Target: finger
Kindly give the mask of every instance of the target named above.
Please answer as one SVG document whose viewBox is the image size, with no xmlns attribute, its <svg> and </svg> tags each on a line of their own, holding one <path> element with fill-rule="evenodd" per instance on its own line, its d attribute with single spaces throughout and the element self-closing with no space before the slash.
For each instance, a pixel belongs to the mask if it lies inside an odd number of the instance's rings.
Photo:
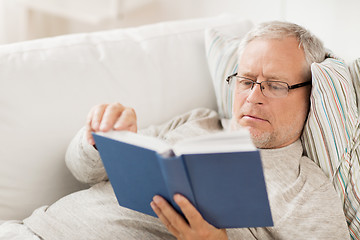
<svg viewBox="0 0 360 240">
<path fill-rule="evenodd" d="M 102 120 L 103 116 L 104 113 L 108 105 L 106 104 L 101 104 L 103 105 L 98 105 L 93 108 L 92 113 L 89 120 L 88 120 L 90 123 L 90 129 L 94 131 L 99 131 L 100 129 L 100 124 Z"/>
<path fill-rule="evenodd" d="M 95 145 L 95 142 L 91 133 L 95 130 L 93 129 L 92 128 L 93 116 L 95 109 L 101 107 L 101 105 L 97 105 L 90 109 L 90 110 L 87 116 L 86 121 L 85 127 L 86 129 L 85 136 L 87 140 L 90 145 Z"/>
<path fill-rule="evenodd" d="M 160 209 L 162 214 L 169 222 L 178 232 L 186 232 L 190 230 L 190 228 L 188 224 L 182 216 L 176 212 L 172 206 L 163 198 L 159 196 L 154 196 L 153 200 L 158 208 Z"/>
<path fill-rule="evenodd" d="M 169 231 L 170 232 L 176 237 L 180 236 L 179 235 L 179 233 L 175 227 L 171 225 L 170 221 L 166 218 L 164 214 L 162 214 L 161 209 L 158 207 L 154 201 L 153 200 L 150 204 L 152 208 L 161 221 Z"/>
<path fill-rule="evenodd" d="M 115 124 L 114 127 L 115 130 L 129 130 L 135 132 L 137 132 L 137 120 L 135 111 L 131 108 L 125 108 L 120 117 Z"/>
<path fill-rule="evenodd" d="M 203 226 L 204 223 L 207 223 L 203 218 L 196 208 L 194 207 L 188 199 L 180 194 L 175 194 L 174 196 L 174 200 L 178 205 L 188 221 L 190 225 L 190 227 L 195 229 Z"/>
<path fill-rule="evenodd" d="M 95 107 L 91 108 L 88 114 L 86 119 L 86 123 L 85 126 L 89 129 L 91 129 L 91 125 L 93 113 L 94 112 L 94 108 Z"/>
<path fill-rule="evenodd" d="M 137 133 L 137 124 L 130 126 L 128 130 L 133 132 L 136 133 Z"/>
<path fill-rule="evenodd" d="M 91 129 L 87 126 L 86 127 L 86 138 L 89 144 L 91 145 L 95 145 L 95 143 L 94 138 L 93 138 Z"/>
<path fill-rule="evenodd" d="M 115 103 L 108 105 L 103 114 L 103 115 L 100 126 L 100 130 L 103 131 L 108 131 L 113 128 L 115 123 L 120 116 L 121 116 L 124 109 L 125 109 L 124 106 L 119 103 Z"/>
</svg>

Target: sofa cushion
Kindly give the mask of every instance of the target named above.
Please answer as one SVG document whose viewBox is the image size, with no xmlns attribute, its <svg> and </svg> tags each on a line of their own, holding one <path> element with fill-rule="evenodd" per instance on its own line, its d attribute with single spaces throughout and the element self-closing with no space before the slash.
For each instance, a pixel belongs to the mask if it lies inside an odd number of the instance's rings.
<svg viewBox="0 0 360 240">
<path fill-rule="evenodd" d="M 313 82 L 311 98 L 311 108 L 302 137 L 305 153 L 318 164 L 333 183 L 344 205 L 344 210 L 352 236 L 360 237 L 360 199 L 360 169 L 359 165 L 360 157 L 360 131 L 356 101 L 356 95 L 353 84 L 347 65 L 339 59 L 329 58 L 322 63 L 313 63 L 311 68 Z M 213 80 L 214 87 L 218 98 L 217 102 L 219 110 L 223 118 L 231 118 L 232 104 L 232 91 L 225 81 L 226 77 L 237 71 L 237 47 L 242 39 L 237 36 L 225 34 L 215 29 L 208 29 L 205 37 L 209 67 Z M 359 65 L 355 65 L 356 72 L 359 77 Z"/>
<path fill-rule="evenodd" d="M 0 219 L 21 219 L 28 216 L 34 209 L 42 205 L 50 204 L 62 196 L 85 187 L 77 182 L 65 166 L 64 157 L 67 146 L 73 136 L 85 123 L 87 112 L 95 104 L 117 101 L 136 109 L 140 128 L 165 121 L 174 116 L 194 108 L 201 107 L 216 109 L 215 97 L 208 70 L 203 39 L 205 26 L 225 26 L 229 24 L 239 23 L 241 28 L 242 19 L 232 16 L 223 15 L 218 17 L 161 23 L 146 26 L 85 34 L 78 34 L 13 44 L 0 46 L 0 130 L 1 134 L 0 143 Z"/>
</svg>

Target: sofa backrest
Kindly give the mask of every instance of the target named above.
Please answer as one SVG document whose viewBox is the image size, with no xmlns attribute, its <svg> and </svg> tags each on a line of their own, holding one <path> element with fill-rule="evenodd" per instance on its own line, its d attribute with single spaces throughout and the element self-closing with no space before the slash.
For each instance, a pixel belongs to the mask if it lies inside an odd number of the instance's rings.
<svg viewBox="0 0 360 240">
<path fill-rule="evenodd" d="M 250 28 L 251 24 L 236 17 L 225 15 L 211 18 L 160 23 L 146 26 L 93 33 L 70 35 L 0 46 L 0 215 L 0 220 L 19 219 L 29 216 L 34 209 L 42 205 L 50 204 L 62 196 L 86 187 L 75 180 L 65 166 L 64 157 L 67 146 L 73 136 L 84 125 L 86 116 L 91 107 L 96 104 L 116 101 L 135 108 L 137 112 L 140 128 L 165 121 L 176 115 L 197 107 L 204 107 L 216 109 L 216 102 L 205 55 L 203 35 L 205 27 L 239 24 L 241 31 Z"/>
</svg>

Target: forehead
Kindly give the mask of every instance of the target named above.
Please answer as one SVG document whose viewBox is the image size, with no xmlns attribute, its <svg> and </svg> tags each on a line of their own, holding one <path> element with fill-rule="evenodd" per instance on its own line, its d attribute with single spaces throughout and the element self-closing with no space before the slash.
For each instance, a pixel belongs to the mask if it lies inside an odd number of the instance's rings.
<svg viewBox="0 0 360 240">
<path fill-rule="evenodd" d="M 250 75 L 254 77 L 274 78 L 285 79 L 290 83 L 296 83 L 303 80 L 306 67 L 304 51 L 299 45 L 298 41 L 293 36 L 280 39 L 256 39 L 247 44 L 242 53 L 239 59 L 239 74 L 245 75 Z"/>
</svg>

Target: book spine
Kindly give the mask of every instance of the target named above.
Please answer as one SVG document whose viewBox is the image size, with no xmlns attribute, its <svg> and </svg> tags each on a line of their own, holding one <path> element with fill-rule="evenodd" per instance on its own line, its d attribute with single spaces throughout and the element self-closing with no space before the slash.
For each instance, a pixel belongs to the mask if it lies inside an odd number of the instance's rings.
<svg viewBox="0 0 360 240">
<path fill-rule="evenodd" d="M 164 180 L 166 184 L 168 189 L 169 195 L 172 199 L 167 199 L 178 212 L 181 213 L 180 209 L 173 199 L 174 194 L 179 193 L 185 196 L 195 207 L 197 206 L 195 200 L 193 192 L 186 168 L 185 167 L 184 162 L 182 156 L 176 156 L 165 158 L 158 154 L 159 165 L 160 165 Z"/>
</svg>

